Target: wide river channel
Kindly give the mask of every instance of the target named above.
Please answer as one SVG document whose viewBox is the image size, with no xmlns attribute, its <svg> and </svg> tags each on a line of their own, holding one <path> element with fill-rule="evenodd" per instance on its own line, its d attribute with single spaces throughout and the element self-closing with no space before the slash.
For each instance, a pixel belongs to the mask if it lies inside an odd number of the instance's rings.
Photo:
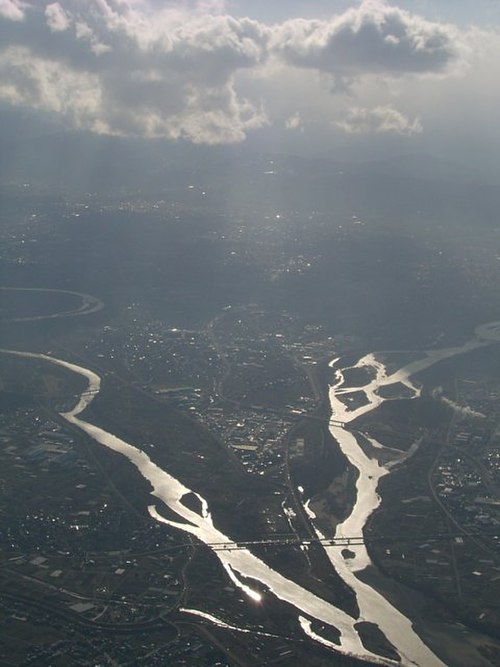
<svg viewBox="0 0 500 667">
<path fill-rule="evenodd" d="M 355 575 L 371 563 L 365 546 L 350 546 L 351 555 L 346 559 L 338 547 L 324 547 L 332 564 L 342 578 L 355 592 L 360 612 L 357 619 L 277 572 L 247 549 L 236 549 L 234 541 L 215 527 L 207 501 L 197 493 L 202 508 L 198 514 L 185 504 L 192 491 L 152 461 L 147 454 L 135 446 L 85 420 L 84 412 L 100 391 L 101 379 L 93 370 L 44 354 L 2 349 L 2 353 L 40 360 L 57 365 L 86 378 L 87 386 L 72 409 L 61 414 L 63 418 L 102 445 L 126 457 L 152 486 L 152 496 L 165 504 L 178 515 L 178 521 L 173 521 L 162 516 L 154 503 L 147 508 L 153 519 L 189 533 L 208 546 L 218 545 L 214 552 L 228 576 L 255 604 L 269 591 L 295 608 L 302 629 L 310 638 L 343 654 L 357 657 L 372 664 L 429 667 L 444 667 L 444 663 L 428 648 L 414 630 L 410 621 L 381 595 Z M 346 386 L 344 375 L 347 368 L 337 368 L 338 359 L 331 364 L 337 378 L 330 390 L 332 417 L 331 433 L 352 465 L 358 472 L 356 501 L 349 516 L 337 528 L 336 536 L 361 536 L 367 519 L 380 502 L 377 492 L 378 480 L 390 472 L 390 467 L 379 464 L 377 460 L 368 456 L 359 445 L 355 434 L 349 430 L 349 423 L 359 416 L 377 408 L 384 400 L 377 391 L 382 387 L 392 385 L 404 386 L 407 398 L 419 396 L 419 389 L 410 381 L 413 375 L 444 359 L 500 341 L 500 322 L 478 326 L 473 338 L 461 346 L 421 353 L 423 357 L 390 374 L 374 354 L 363 357 L 354 367 L 371 369 L 370 379 L 362 386 Z M 365 648 L 356 629 L 360 621 L 372 622 L 378 626 L 400 655 L 401 661 L 390 660 L 375 654 Z M 335 627 L 340 633 L 339 644 L 331 642 L 312 629 L 314 620 Z M 195 614 L 223 627 L 238 629 L 202 610 L 182 610 L 187 613 Z M 367 400 L 359 407 L 349 410 L 349 394 L 363 392 Z M 305 506 L 313 524 L 315 515 Z M 372 441 L 374 448 L 383 446 Z"/>
</svg>

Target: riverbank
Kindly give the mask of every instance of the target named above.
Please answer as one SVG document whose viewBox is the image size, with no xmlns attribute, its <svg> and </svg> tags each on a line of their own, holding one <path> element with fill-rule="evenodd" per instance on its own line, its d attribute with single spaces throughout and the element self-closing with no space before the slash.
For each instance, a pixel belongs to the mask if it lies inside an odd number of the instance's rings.
<svg viewBox="0 0 500 667">
<path fill-rule="evenodd" d="M 414 589 L 408 587 L 400 582 L 396 582 L 385 575 L 373 565 L 356 576 L 381 594 L 410 619 L 415 630 L 428 646 L 442 657 L 446 665 L 457 667 L 490 667 L 497 662 L 500 657 L 500 650 L 497 642 L 486 636 L 471 631 L 461 623 L 454 620 L 448 611 L 436 602 Z M 496 660 L 490 660 L 494 655 Z"/>
<path fill-rule="evenodd" d="M 342 368 L 335 359 L 334 379 L 329 392 L 332 414 L 331 433 L 354 469 L 358 471 L 356 486 L 356 499 L 349 516 L 336 527 L 336 537 L 356 537 L 363 533 L 369 518 L 379 506 L 378 482 L 390 473 L 390 469 L 380 464 L 358 442 L 359 433 L 349 430 L 349 424 L 359 417 L 367 415 L 392 397 L 391 393 L 382 395 L 378 390 L 400 384 L 407 389 L 405 398 L 419 398 L 422 389 L 414 385 L 410 378 L 439 362 L 483 348 L 497 340 L 498 330 L 497 322 L 476 328 L 474 337 L 460 346 L 422 352 L 421 358 L 410 362 L 401 368 L 388 372 L 384 364 L 372 354 L 364 357 L 355 364 Z M 417 599 L 422 606 L 424 597 L 400 588 L 396 582 L 388 580 L 375 569 L 365 546 L 355 546 L 340 553 L 333 547 L 325 547 L 333 566 L 343 579 L 355 590 L 362 618 L 379 626 L 391 643 L 398 648 L 399 653 L 412 663 L 419 665 L 443 664 L 432 651 L 446 658 L 446 664 L 481 667 L 492 663 L 485 661 L 481 653 L 498 650 L 483 637 L 477 635 L 470 639 L 467 632 L 462 633 L 461 641 L 457 641 L 457 630 L 461 627 L 446 617 L 437 631 L 435 622 L 430 623 L 418 609 Z M 352 369 L 373 369 L 372 375 L 366 374 L 360 376 L 360 386 L 352 386 Z M 318 522 L 311 512 L 311 518 L 319 535 Z M 349 373 L 351 378 L 348 386 L 345 380 L 344 373 Z M 468 655 L 468 662 L 456 657 L 461 654 Z M 365 401 L 360 403 L 359 394 L 365 394 Z M 382 443 L 373 443 L 378 448 L 384 448 Z M 443 613 L 433 610 L 433 617 Z M 471 663 L 470 656 L 475 656 Z"/>
</svg>

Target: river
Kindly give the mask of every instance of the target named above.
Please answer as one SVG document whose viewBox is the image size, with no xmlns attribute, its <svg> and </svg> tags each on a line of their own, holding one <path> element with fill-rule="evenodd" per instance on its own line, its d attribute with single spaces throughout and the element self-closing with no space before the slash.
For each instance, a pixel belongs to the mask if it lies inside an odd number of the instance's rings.
<svg viewBox="0 0 500 667">
<path fill-rule="evenodd" d="M 79 316 L 89 315 L 102 309 L 104 305 L 102 301 L 93 296 L 83 293 L 67 290 L 44 288 L 28 288 L 0 286 L 0 291 L 25 292 L 33 292 L 62 294 L 74 296 L 79 298 L 81 302 L 79 306 L 63 311 L 48 314 L 34 315 L 23 317 L 12 318 L 12 322 L 23 322 Z"/>
<path fill-rule="evenodd" d="M 207 545 L 218 544 L 214 552 L 234 584 L 243 590 L 257 604 L 267 589 L 309 617 L 337 628 L 341 633 L 340 644 L 336 649 L 345 654 L 357 657 L 378 665 L 394 665 L 398 663 L 380 657 L 364 648 L 354 626 L 358 621 L 346 613 L 278 573 L 246 549 L 230 549 L 237 545 L 214 526 L 207 502 L 197 493 L 201 506 L 200 514 L 188 508 L 182 501 L 193 492 L 152 461 L 146 453 L 114 435 L 80 417 L 100 391 L 101 378 L 91 370 L 57 358 L 42 354 L 0 349 L 0 352 L 26 358 L 42 360 L 63 367 L 84 377 L 88 383 L 74 408 L 60 415 L 67 421 L 75 426 L 99 443 L 126 457 L 152 486 L 151 495 L 163 502 L 179 516 L 178 522 L 162 517 L 154 504 L 149 506 L 149 514 L 156 520 L 191 534 Z M 221 544 L 226 544 L 228 549 L 221 548 Z"/>
<path fill-rule="evenodd" d="M 163 517 L 153 502 L 148 509 L 153 519 L 189 533 L 208 546 L 219 545 L 214 552 L 232 581 L 257 604 L 268 591 L 297 609 L 297 619 L 304 632 L 312 639 L 343 654 L 356 657 L 372 664 L 429 667 L 444 667 L 444 663 L 427 647 L 413 629 L 410 621 L 375 590 L 358 579 L 355 574 L 371 563 L 364 546 L 353 546 L 354 558 L 345 559 L 338 548 L 326 548 L 327 554 L 338 573 L 355 592 L 361 615 L 356 619 L 271 568 L 247 549 L 231 549 L 236 544 L 214 526 L 207 501 L 197 493 L 201 506 L 199 513 L 189 509 L 183 501 L 192 491 L 156 464 L 142 450 L 84 419 L 82 414 L 100 391 L 101 378 L 90 369 L 44 354 L 2 349 L 0 352 L 21 357 L 41 360 L 60 366 L 85 378 L 87 386 L 72 409 L 60 414 L 63 418 L 102 445 L 126 457 L 152 486 L 151 495 L 174 511 L 180 519 L 176 521 Z M 500 339 L 500 322 L 477 328 L 473 339 L 461 346 L 423 353 L 423 358 L 407 365 L 392 374 L 387 373 L 384 365 L 373 355 L 364 356 L 355 367 L 368 366 L 375 370 L 375 378 L 362 386 L 345 388 L 343 372 L 348 369 L 336 369 L 336 381 L 329 391 L 333 417 L 345 426 L 331 426 L 332 433 L 349 461 L 359 472 L 356 501 L 350 515 L 337 529 L 337 536 L 360 536 L 367 519 L 380 502 L 377 492 L 378 480 L 390 470 L 366 455 L 360 447 L 354 434 L 347 429 L 350 422 L 360 415 L 374 409 L 385 400 L 377 392 L 380 387 L 401 382 L 416 397 L 420 392 L 410 380 L 412 375 L 443 359 L 493 343 Z M 369 621 L 378 625 L 400 654 L 401 661 L 395 661 L 376 655 L 364 647 L 355 626 L 359 621 Z M 311 623 L 315 620 L 334 627 L 340 632 L 339 646 L 312 630 Z M 366 393 L 367 403 L 350 411 L 341 399 L 353 391 Z M 310 518 L 314 514 L 306 507 Z"/>
<path fill-rule="evenodd" d="M 384 364 L 376 358 L 376 354 L 366 355 L 353 366 L 335 369 L 335 381 L 330 388 L 329 396 L 333 420 L 330 429 L 332 435 L 351 464 L 358 472 L 356 501 L 349 516 L 337 526 L 335 537 L 361 536 L 368 518 L 381 502 L 377 491 L 379 480 L 390 472 L 390 465 L 381 465 L 376 458 L 370 458 L 360 446 L 357 434 L 348 430 L 350 423 L 360 416 L 373 410 L 389 399 L 379 396 L 380 387 L 402 384 L 413 399 L 420 396 L 420 389 L 409 379 L 414 375 L 445 359 L 472 351 L 499 341 L 500 337 L 500 321 L 477 326 L 473 338 L 462 345 L 424 352 L 422 358 L 411 362 L 392 373 L 388 373 Z M 356 574 L 372 564 L 365 545 L 351 545 L 349 557 L 345 557 L 339 548 L 326 546 L 325 550 L 333 566 L 345 582 L 355 590 L 361 618 L 377 624 L 402 657 L 422 666 L 441 664 L 435 656 L 430 660 L 429 650 L 417 636 L 409 620 L 381 595 L 358 578 Z M 356 386 L 345 386 L 344 372 L 354 368 L 371 368 L 373 379 Z M 348 409 L 349 395 L 364 393 L 365 402 L 354 409 Z M 383 448 L 382 443 L 369 439 L 373 447 Z M 308 514 L 314 526 L 314 512 L 307 506 Z M 334 368 L 339 360 L 335 359 L 330 365 Z M 323 537 L 319 529 L 314 527 L 318 536 Z"/>
</svg>

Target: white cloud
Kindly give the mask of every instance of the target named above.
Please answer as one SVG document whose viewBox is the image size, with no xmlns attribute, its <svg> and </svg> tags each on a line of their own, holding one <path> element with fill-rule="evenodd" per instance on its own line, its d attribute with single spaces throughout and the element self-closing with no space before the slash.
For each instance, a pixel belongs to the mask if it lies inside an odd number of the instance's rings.
<svg viewBox="0 0 500 667">
<path fill-rule="evenodd" d="M 182 138 L 199 143 L 241 142 L 249 130 L 268 124 L 269 113 L 288 130 L 310 128 L 313 116 L 316 124 L 340 115 L 342 107 L 334 109 L 338 99 L 331 95 L 333 81 L 337 91 L 359 94 L 358 107 L 338 122 L 346 132 L 394 132 L 410 135 L 422 130 L 418 120 L 411 121 L 393 108 L 389 81 L 422 80 L 421 75 L 447 75 L 454 64 L 462 62 L 467 36 L 454 27 L 430 22 L 378 0 L 370 0 L 333 18 L 321 20 L 296 19 L 270 26 L 258 21 L 228 16 L 225 0 L 85 0 L 29 0 L 0 0 L 0 98 L 15 104 L 60 114 L 73 126 L 101 133 L 151 137 Z M 381 93 L 368 99 L 361 92 L 368 89 L 367 81 Z"/>
<path fill-rule="evenodd" d="M 0 0 L 0 17 L 2 17 L 14 21 L 22 21 L 24 18 L 24 14 L 23 7 L 24 3 L 19 0 Z"/>
<path fill-rule="evenodd" d="M 45 13 L 47 24 L 51 30 L 55 32 L 67 30 L 70 25 L 70 21 L 66 13 L 62 7 L 58 2 L 55 2 L 46 6 Z"/>
<path fill-rule="evenodd" d="M 422 126 L 418 118 L 411 120 L 406 116 L 397 110 L 389 106 L 379 106 L 371 109 L 355 107 L 342 119 L 335 123 L 339 128 L 349 134 L 385 133 L 390 132 L 408 136 L 422 132 Z"/>
<path fill-rule="evenodd" d="M 298 129 L 302 129 L 302 120 L 300 114 L 300 113 L 297 112 L 292 115 L 286 119 L 285 124 L 286 129 L 293 130 Z"/>
<path fill-rule="evenodd" d="M 12 46 L 0 54 L 0 96 L 14 104 L 31 106 L 43 110 L 55 112 L 64 115 L 75 127 L 84 127 L 96 131 L 102 102 L 97 77 L 86 72 L 77 72 L 56 61 L 33 60 L 30 51 L 24 47 Z"/>
<path fill-rule="evenodd" d="M 274 49 L 290 64 L 300 67 L 316 69 L 340 77 L 353 77 L 374 74 L 398 76 L 410 73 L 442 73 L 460 58 L 463 46 L 460 32 L 455 27 L 431 22 L 379 0 L 365 0 L 361 5 L 329 20 L 315 20 L 293 19 L 282 24 L 274 34 Z"/>
<path fill-rule="evenodd" d="M 60 113 L 77 127 L 105 133 L 154 137 L 185 138 L 194 142 L 212 143 L 242 141 L 248 129 L 260 126 L 267 122 L 260 103 L 253 103 L 237 93 L 234 75 L 241 69 L 255 67 L 266 54 L 267 29 L 255 22 L 216 14 L 217 4 L 210 3 L 210 13 L 204 13 L 199 7 L 191 12 L 181 9 L 150 12 L 145 4 L 123 0 L 90 0 L 84 4 L 76 0 L 66 0 L 64 8 L 58 3 L 31 3 L 26 9 L 23 30 L 4 32 L 4 48 L 0 52 L 0 94 L 13 103 Z"/>
</svg>

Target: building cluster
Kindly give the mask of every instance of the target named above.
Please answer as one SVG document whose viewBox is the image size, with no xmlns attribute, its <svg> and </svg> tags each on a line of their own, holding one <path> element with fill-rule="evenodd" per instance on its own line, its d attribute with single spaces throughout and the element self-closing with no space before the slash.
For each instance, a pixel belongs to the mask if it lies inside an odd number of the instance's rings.
<svg viewBox="0 0 500 667">
<path fill-rule="evenodd" d="M 479 534 L 489 547 L 495 549 L 500 548 L 497 542 L 500 534 L 500 439 L 497 426 L 500 415 L 498 404 L 500 389 L 495 383 L 472 379 L 459 379 L 456 384 L 458 394 L 457 401 L 452 404 L 456 414 L 448 440 L 449 444 L 444 451 L 436 468 L 432 482 L 441 502 L 457 523 L 467 532 Z"/>
<path fill-rule="evenodd" d="M 456 379 L 453 385 L 455 391 L 452 400 L 440 394 L 440 399 L 450 410 L 451 427 L 440 437 L 430 434 L 424 436 L 418 450 L 412 458 L 413 464 L 402 466 L 393 472 L 386 489 L 381 485 L 384 499 L 383 510 L 374 516 L 366 534 L 368 540 L 374 527 L 374 542 L 370 545 L 378 564 L 395 577 L 432 593 L 470 620 L 494 631 L 500 622 L 498 599 L 500 592 L 500 489 L 499 387 L 496 382 L 481 379 Z M 384 540 L 376 541 L 381 534 Z"/>
<path fill-rule="evenodd" d="M 158 399 L 187 414 L 207 427 L 243 464 L 248 473 L 262 475 L 281 466 L 286 458 L 286 436 L 301 417 L 314 414 L 320 397 L 312 390 L 308 373 L 319 361 L 332 355 L 333 340 L 325 336 L 320 327 L 306 325 L 297 336 L 297 322 L 289 313 L 283 313 L 272 320 L 255 305 L 236 309 L 229 308 L 206 329 L 200 331 L 186 330 L 158 320 L 146 320 L 134 314 L 139 305 L 131 304 L 132 325 L 125 327 L 104 327 L 87 350 L 100 360 L 112 364 L 116 359 L 125 365 L 142 388 Z M 295 458 L 303 455 L 305 447 L 295 447 L 290 451 Z"/>
</svg>

